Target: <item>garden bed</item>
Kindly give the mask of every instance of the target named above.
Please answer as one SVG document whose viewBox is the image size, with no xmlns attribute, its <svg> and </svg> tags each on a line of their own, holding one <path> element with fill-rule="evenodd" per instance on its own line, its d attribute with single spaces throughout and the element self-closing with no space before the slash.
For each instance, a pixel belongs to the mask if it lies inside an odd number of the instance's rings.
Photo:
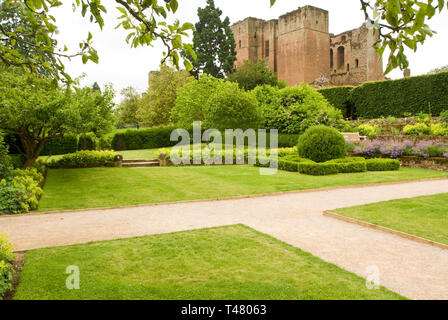
<svg viewBox="0 0 448 320">
<path fill-rule="evenodd" d="M 421 168 L 435 170 L 444 171 L 448 171 L 448 159 L 446 158 L 426 158 L 414 156 L 404 156 L 399 159 L 402 165 L 403 166 L 411 168 Z"/>
</svg>

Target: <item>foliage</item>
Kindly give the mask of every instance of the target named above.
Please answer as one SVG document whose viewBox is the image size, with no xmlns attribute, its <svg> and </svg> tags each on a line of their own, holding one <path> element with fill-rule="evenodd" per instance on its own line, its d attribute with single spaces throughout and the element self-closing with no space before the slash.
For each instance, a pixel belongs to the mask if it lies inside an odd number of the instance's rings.
<svg viewBox="0 0 448 320">
<path fill-rule="evenodd" d="M 195 79 L 186 71 L 179 71 L 162 65 L 160 71 L 152 72 L 149 77 L 149 87 L 147 92 L 143 96 L 138 107 L 137 114 L 138 122 L 142 125 L 147 127 L 165 125 L 170 124 L 170 116 L 171 110 L 175 104 L 177 96 L 177 90 Z"/>
<path fill-rule="evenodd" d="M 431 75 L 426 75 L 395 80 L 391 80 L 375 82 L 368 82 L 352 90 L 352 102 L 356 108 L 356 112 L 359 117 L 374 119 L 384 116 L 391 116 L 400 117 L 404 115 L 416 115 L 422 112 L 436 114 L 440 114 L 448 105 L 448 72 Z"/>
<path fill-rule="evenodd" d="M 117 126 L 120 127 L 131 124 L 137 125 L 139 121 L 137 117 L 137 113 L 139 106 L 141 102 L 141 94 L 139 94 L 135 88 L 131 87 L 127 87 L 120 92 L 123 97 L 123 99 L 120 103 L 116 111 L 115 110 L 117 121 Z"/>
<path fill-rule="evenodd" d="M 96 150 L 98 145 L 98 140 L 94 133 L 88 133 L 87 134 L 83 134 L 79 136 L 78 141 L 77 151 L 90 150 Z"/>
<path fill-rule="evenodd" d="M 291 87 L 280 89 L 267 86 L 257 87 L 253 92 L 259 103 L 264 123 L 263 127 L 267 129 L 278 129 L 280 133 L 301 134 L 311 127 L 319 125 L 325 125 L 333 127 L 342 128 L 345 124 L 340 111 L 330 105 L 324 97 L 311 86 L 304 83 L 297 87 Z"/>
<path fill-rule="evenodd" d="M 448 72 L 448 65 L 446 66 L 440 67 L 432 70 L 429 72 L 427 73 L 430 74 L 434 74 L 442 72 Z"/>
<path fill-rule="evenodd" d="M 110 163 L 115 161 L 116 152 L 112 151 L 92 151 L 87 150 L 83 151 L 79 151 L 75 153 L 67 154 L 58 159 L 53 159 L 47 166 L 54 167 L 86 167 L 90 165 L 105 164 Z"/>
<path fill-rule="evenodd" d="M 89 31 L 86 39 L 80 43 L 78 52 L 68 53 L 67 47 L 59 48 L 51 36 L 57 32 L 56 21 L 49 11 L 67 4 L 61 1 L 51 0 L 41 0 L 25 1 L 5 0 L 6 8 L 14 5 L 22 22 L 19 26 L 24 25 L 28 28 L 18 27 L 10 33 L 2 27 L 0 31 L 3 40 L 0 46 L 0 59 L 8 66 L 21 66 L 26 72 L 33 72 L 37 69 L 45 69 L 56 78 L 61 78 L 72 81 L 70 77 L 64 70 L 64 65 L 61 59 L 81 56 L 83 64 L 91 61 L 98 64 L 98 53 L 92 46 L 92 35 Z M 155 41 L 160 39 L 166 48 L 162 62 L 169 60 L 177 67 L 179 66 L 180 51 L 188 51 L 194 58 L 194 53 L 191 45 L 183 43 L 182 37 L 188 36 L 187 31 L 195 29 L 191 23 L 182 24 L 176 19 L 172 24 L 168 24 L 169 16 L 175 14 L 178 8 L 178 0 L 165 1 L 161 4 L 156 1 L 122 0 L 115 0 L 116 8 L 120 13 L 118 26 L 128 31 L 127 42 L 133 47 L 152 45 Z M 105 1 L 97 0 L 92 1 L 82 0 L 77 0 L 72 3 L 74 9 L 79 9 L 82 16 L 87 17 L 102 29 L 104 25 L 106 10 Z M 28 42 L 29 38 L 26 34 L 29 30 L 33 31 L 37 41 Z M 27 55 L 22 55 L 21 47 L 31 47 Z M 191 63 L 188 59 L 184 59 L 184 64 L 188 70 L 192 68 Z M 51 55 L 56 59 L 57 63 L 49 63 L 47 56 Z"/>
<path fill-rule="evenodd" d="M 367 161 L 366 159 L 367 166 L 367 170 L 370 171 L 396 171 L 400 169 L 400 163 L 398 160 L 392 159 L 368 159 Z"/>
<path fill-rule="evenodd" d="M 42 190 L 39 186 L 43 179 L 43 175 L 34 168 L 29 168 L 24 170 L 18 169 L 14 170 L 12 178 L 8 180 L 4 179 L 0 181 L 0 212 L 8 214 L 13 214 L 26 213 L 37 208 L 38 204 L 38 200 L 42 194 Z"/>
<path fill-rule="evenodd" d="M 430 125 L 430 132 L 432 136 L 448 136 L 448 125 L 447 125 L 443 123 L 434 123 Z"/>
<path fill-rule="evenodd" d="M 168 126 L 166 127 L 159 127 L 146 129 L 136 130 L 128 130 L 123 133 L 118 133 L 114 135 L 112 142 L 112 148 L 117 151 L 124 150 L 129 150 L 150 149 L 167 147 L 176 145 L 179 142 L 175 141 L 173 142 L 170 140 L 171 132 L 177 128 L 173 126 Z"/>
<path fill-rule="evenodd" d="M 327 175 L 338 174 L 338 167 L 336 164 L 332 163 L 313 163 L 303 162 L 298 165 L 298 171 L 302 174 L 317 176 L 323 176 Z"/>
<path fill-rule="evenodd" d="M 236 70 L 228 76 L 228 80 L 233 82 L 237 82 L 242 89 L 250 91 L 254 89 L 258 86 L 266 85 L 273 86 L 277 86 L 278 82 L 277 75 L 270 70 L 263 59 L 256 62 L 251 62 L 246 60 L 243 65 Z"/>
<path fill-rule="evenodd" d="M 324 126 L 317 126 L 309 129 L 299 138 L 298 147 L 299 155 L 304 158 L 310 159 L 316 162 L 325 162 L 331 160 L 345 157 L 346 151 L 346 143 L 344 137 L 335 129 Z"/>
<path fill-rule="evenodd" d="M 260 117 L 258 111 L 258 103 L 256 99 L 251 93 L 241 90 L 236 83 L 224 82 L 222 86 L 210 99 L 206 108 L 206 112 L 204 122 L 204 126 L 208 128 L 212 128 L 220 130 L 231 129 L 241 129 L 245 130 L 250 128 L 257 129 L 260 123 Z"/>
<path fill-rule="evenodd" d="M 403 128 L 403 132 L 405 135 L 416 136 L 430 135 L 431 133 L 431 128 L 427 125 L 424 123 L 418 123 L 414 125 L 407 125 Z"/>
<path fill-rule="evenodd" d="M 197 80 L 187 83 L 181 88 L 178 90 L 175 105 L 171 111 L 171 120 L 175 122 L 178 125 L 185 128 L 192 126 L 194 121 L 204 121 L 207 107 L 209 103 L 210 98 L 223 87 L 225 86 L 225 81 L 220 79 L 220 80 L 208 75 L 202 75 L 199 80 Z"/>
<path fill-rule="evenodd" d="M 5 179 L 10 177 L 13 167 L 10 156 L 8 154 L 8 148 L 4 143 L 3 135 L 2 137 L 0 134 L 0 180 Z"/>
<path fill-rule="evenodd" d="M 440 117 L 440 121 L 443 122 L 448 122 L 448 110 L 445 110 L 441 112 Z"/>
<path fill-rule="evenodd" d="M 291 172 L 298 172 L 298 164 L 297 162 L 285 160 L 279 159 L 278 162 L 278 169 Z"/>
<path fill-rule="evenodd" d="M 63 136 L 57 137 L 46 142 L 40 154 L 41 155 L 59 155 L 69 153 L 76 152 L 78 147 L 78 137 L 74 134 L 66 134 Z"/>
<path fill-rule="evenodd" d="M 13 250 L 13 246 L 10 242 L 7 235 L 4 233 L 0 233 L 0 300 L 2 300 L 2 297 L 9 291 L 13 289 L 12 284 L 13 268 L 12 263 L 15 257 Z"/>
<path fill-rule="evenodd" d="M 329 103 L 341 111 L 345 119 L 346 118 L 356 118 L 355 110 L 351 101 L 351 92 L 354 87 L 350 86 L 339 86 L 341 87 L 327 88 L 318 90 L 326 99 Z"/>
<path fill-rule="evenodd" d="M 381 133 L 381 127 L 380 127 L 376 125 L 365 124 L 358 126 L 358 128 L 357 128 L 360 134 L 360 135 L 365 136 L 370 136 L 368 137 L 379 135 L 377 134 Z"/>
<path fill-rule="evenodd" d="M 207 0 L 207 6 L 204 8 L 198 8 L 198 12 L 199 22 L 195 24 L 195 29 L 193 33 L 193 45 L 197 58 L 193 65 L 192 75 L 198 78 L 203 74 L 207 74 L 217 78 L 223 78 L 230 74 L 233 70 L 236 59 L 236 46 L 234 36 L 230 26 L 230 21 L 228 17 L 221 21 L 222 11 L 216 7 L 213 0 Z M 184 54 L 192 60 L 191 54 Z"/>
<path fill-rule="evenodd" d="M 25 166 L 29 167 L 38 158 L 47 142 L 68 133 L 79 133 L 93 131 L 99 134 L 110 128 L 113 92 L 107 88 L 103 94 L 90 88 L 85 88 L 75 91 L 59 86 L 56 81 L 44 78 L 30 77 L 21 74 L 17 69 L 10 69 L 0 73 L 0 129 L 7 133 L 17 135 L 23 148 L 20 152 L 26 156 Z"/>
</svg>

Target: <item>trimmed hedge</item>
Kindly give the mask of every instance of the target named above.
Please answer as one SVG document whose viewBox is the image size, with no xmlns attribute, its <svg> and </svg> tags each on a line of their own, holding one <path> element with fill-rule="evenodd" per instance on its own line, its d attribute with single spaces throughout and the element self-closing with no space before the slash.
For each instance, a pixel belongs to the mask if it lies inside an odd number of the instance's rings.
<svg viewBox="0 0 448 320">
<path fill-rule="evenodd" d="M 128 130 L 123 133 L 119 133 L 115 134 L 112 140 L 112 149 L 117 151 L 128 150 L 151 149 L 157 148 L 170 147 L 175 145 L 179 142 L 175 141 L 175 142 L 170 141 L 170 138 L 172 131 L 177 128 L 170 126 L 168 127 L 161 127 L 137 130 Z"/>
<path fill-rule="evenodd" d="M 400 169 L 400 163 L 398 160 L 392 159 L 370 159 L 366 161 L 368 171 L 396 171 Z"/>
<path fill-rule="evenodd" d="M 92 133 L 88 133 L 90 134 L 84 134 L 80 136 L 79 137 L 78 142 L 78 146 L 77 150 L 79 151 L 88 150 L 97 150 L 98 140 L 94 134 Z"/>
<path fill-rule="evenodd" d="M 304 162 L 298 164 L 298 171 L 303 174 L 317 176 L 322 176 L 327 175 L 338 174 L 339 172 L 338 165 L 334 163 L 320 163 Z"/>
<path fill-rule="evenodd" d="M 76 152 L 78 147 L 78 139 L 76 135 L 64 135 L 66 136 L 56 138 L 51 140 L 46 143 L 40 155 L 58 155 Z"/>
<path fill-rule="evenodd" d="M 54 168 L 61 167 L 73 167 L 79 168 L 88 167 L 92 165 L 96 165 L 112 163 L 115 161 L 116 153 L 112 151 L 77 151 L 79 152 L 64 155 L 59 159 L 54 159 L 47 165 Z"/>
<path fill-rule="evenodd" d="M 367 168 L 366 159 L 357 157 L 355 158 L 336 159 L 334 160 L 329 161 L 326 163 L 333 163 L 337 165 L 339 174 L 340 173 L 352 173 L 367 172 Z"/>
<path fill-rule="evenodd" d="M 342 111 L 344 118 L 356 118 L 355 111 L 352 101 L 351 103 L 351 92 L 356 87 L 350 86 L 340 86 L 342 87 L 337 87 L 322 89 L 318 90 L 325 98 L 328 102 L 338 109 Z"/>
<path fill-rule="evenodd" d="M 278 169 L 291 172 L 298 172 L 298 164 L 297 162 L 285 160 L 279 159 L 278 162 Z"/>
<path fill-rule="evenodd" d="M 357 116 L 365 118 L 378 118 L 384 116 L 392 116 L 401 117 L 408 114 L 415 115 L 421 112 L 439 115 L 448 105 L 448 72 L 412 77 L 396 80 L 391 80 L 375 82 L 368 82 L 352 90 L 351 95 L 351 99 L 356 108 Z"/>
</svg>

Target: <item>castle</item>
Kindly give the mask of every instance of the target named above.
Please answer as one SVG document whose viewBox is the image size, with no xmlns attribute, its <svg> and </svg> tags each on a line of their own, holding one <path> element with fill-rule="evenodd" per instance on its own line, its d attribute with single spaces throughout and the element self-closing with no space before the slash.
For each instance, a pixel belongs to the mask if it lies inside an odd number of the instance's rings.
<svg viewBox="0 0 448 320">
<path fill-rule="evenodd" d="M 296 85 L 302 82 L 315 83 L 317 79 L 323 77 L 329 80 L 331 85 L 358 85 L 364 82 L 384 79 L 382 60 L 373 47 L 378 38 L 364 23 L 360 28 L 334 35 L 329 33 L 329 15 L 328 11 L 311 6 L 306 6 L 281 16 L 277 19 L 267 21 L 250 17 L 231 26 L 236 40 L 237 54 L 236 69 L 246 60 L 253 62 L 261 59 L 265 60 L 270 70 L 278 74 L 279 80 L 285 81 L 290 85 Z"/>
</svg>

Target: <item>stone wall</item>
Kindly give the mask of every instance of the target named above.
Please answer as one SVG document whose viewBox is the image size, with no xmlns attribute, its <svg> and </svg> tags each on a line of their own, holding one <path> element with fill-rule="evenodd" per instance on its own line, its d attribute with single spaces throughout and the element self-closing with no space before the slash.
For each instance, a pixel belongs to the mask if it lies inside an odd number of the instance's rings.
<svg viewBox="0 0 448 320">
<path fill-rule="evenodd" d="M 313 83 L 319 76 L 331 79 L 333 85 L 357 85 L 367 81 L 384 80 L 382 62 L 373 47 L 377 37 L 364 25 L 357 29 L 351 30 L 335 36 L 329 33 L 329 15 L 328 11 L 311 6 L 306 6 L 281 16 L 275 20 L 266 21 L 250 17 L 231 26 L 236 40 L 237 55 L 236 68 L 240 67 L 246 59 L 252 62 L 260 60 L 265 60 L 271 71 L 276 72 L 280 80 L 286 81 L 290 86 L 297 85 L 302 82 Z M 337 58 L 341 56 L 341 61 Z"/>
</svg>

